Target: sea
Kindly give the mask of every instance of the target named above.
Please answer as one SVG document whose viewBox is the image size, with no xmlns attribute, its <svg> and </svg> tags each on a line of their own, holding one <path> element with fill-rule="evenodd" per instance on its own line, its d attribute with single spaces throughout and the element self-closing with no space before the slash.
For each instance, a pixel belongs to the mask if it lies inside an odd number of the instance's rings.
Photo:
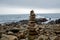
<svg viewBox="0 0 60 40">
<path fill-rule="evenodd" d="M 5 15 L 7 14 L 3 15 L 0 15 L 0 23 L 4 23 L 11 22 L 17 22 L 23 20 L 29 20 L 29 16 L 31 15 L 27 14 L 11 14 Z M 52 19 L 50 20 L 55 20 L 60 19 L 60 13 L 53 13 L 51 14 L 36 14 L 36 18 L 47 18 L 49 20 L 50 17 Z"/>
</svg>

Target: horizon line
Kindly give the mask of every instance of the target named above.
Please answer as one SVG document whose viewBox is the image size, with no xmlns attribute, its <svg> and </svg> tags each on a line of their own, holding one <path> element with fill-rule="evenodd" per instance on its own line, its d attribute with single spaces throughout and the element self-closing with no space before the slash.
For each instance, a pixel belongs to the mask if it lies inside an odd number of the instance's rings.
<svg viewBox="0 0 60 40">
<path fill-rule="evenodd" d="M 21 15 L 22 13 L 21 14 L 0 14 L 0 15 Z M 60 13 L 43 13 L 43 14 L 60 14 Z M 35 13 L 35 14 L 40 14 L 40 13 Z M 26 14 L 26 13 L 23 13 L 23 14 Z M 29 13 L 30 14 L 30 13 Z M 42 13 L 41 13 L 42 14 Z"/>
</svg>

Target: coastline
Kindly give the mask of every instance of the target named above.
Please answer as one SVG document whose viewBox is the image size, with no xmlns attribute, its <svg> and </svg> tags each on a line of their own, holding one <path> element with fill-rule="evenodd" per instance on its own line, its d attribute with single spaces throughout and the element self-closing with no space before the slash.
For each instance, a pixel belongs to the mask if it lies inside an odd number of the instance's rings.
<svg viewBox="0 0 60 40">
<path fill-rule="evenodd" d="M 21 40 L 19 39 L 23 39 L 30 40 L 31 37 L 31 40 L 34 40 L 34 39 L 39 40 L 42 38 L 43 39 L 48 39 L 49 40 L 49 39 L 53 40 L 60 37 L 60 19 L 52 20 L 50 21 L 46 19 L 48 18 L 36 18 L 33 10 L 30 12 L 29 20 L 22 20 L 15 22 L 9 22 L 1 24 L 0 25 L 0 39 L 3 38 L 3 40 L 4 40 L 4 36 L 5 37 L 8 37 L 6 38 L 5 39 L 9 38 L 10 40 L 14 39 Z M 48 23 L 43 23 L 46 22 L 49 21 Z M 12 39 L 11 38 L 12 36 Z M 29 39 L 26 39 L 27 38 Z"/>
</svg>

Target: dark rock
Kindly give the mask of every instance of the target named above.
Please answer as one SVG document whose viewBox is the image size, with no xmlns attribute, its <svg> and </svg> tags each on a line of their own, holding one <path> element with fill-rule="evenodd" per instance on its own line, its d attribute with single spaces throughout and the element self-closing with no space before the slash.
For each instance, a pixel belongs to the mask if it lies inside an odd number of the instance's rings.
<svg viewBox="0 0 60 40">
<path fill-rule="evenodd" d="M 28 24 L 28 20 L 22 20 L 16 23 L 20 24 Z"/>
<path fill-rule="evenodd" d="M 36 17 L 36 22 L 37 24 L 41 24 L 43 22 L 49 21 L 45 18 L 39 18 L 37 19 Z"/>
<path fill-rule="evenodd" d="M 51 20 L 50 22 L 47 23 L 50 24 L 60 24 L 60 19 L 56 19 L 58 20 L 53 21 L 55 20 Z"/>
<path fill-rule="evenodd" d="M 12 31 L 14 33 L 15 33 L 19 32 L 19 28 L 14 28 L 9 31 Z"/>
<path fill-rule="evenodd" d="M 54 22 L 57 24 L 60 24 L 60 19 L 58 19 Z"/>
<path fill-rule="evenodd" d="M 36 21 L 43 22 L 49 21 L 45 18 L 38 18 L 40 19 L 36 19 Z"/>
<path fill-rule="evenodd" d="M 49 24 L 55 24 L 55 21 L 53 20 L 49 22 L 47 23 Z"/>
</svg>

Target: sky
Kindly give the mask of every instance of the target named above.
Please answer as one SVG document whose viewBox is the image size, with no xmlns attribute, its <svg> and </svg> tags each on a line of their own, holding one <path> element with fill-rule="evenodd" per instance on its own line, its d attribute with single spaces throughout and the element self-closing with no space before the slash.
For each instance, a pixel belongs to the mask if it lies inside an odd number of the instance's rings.
<svg viewBox="0 0 60 40">
<path fill-rule="evenodd" d="M 35 12 L 36 13 L 40 13 L 44 14 L 49 13 L 60 13 L 60 0 L 0 0 L 0 14 L 26 14 L 30 13 L 31 10 L 34 10 Z"/>
</svg>

